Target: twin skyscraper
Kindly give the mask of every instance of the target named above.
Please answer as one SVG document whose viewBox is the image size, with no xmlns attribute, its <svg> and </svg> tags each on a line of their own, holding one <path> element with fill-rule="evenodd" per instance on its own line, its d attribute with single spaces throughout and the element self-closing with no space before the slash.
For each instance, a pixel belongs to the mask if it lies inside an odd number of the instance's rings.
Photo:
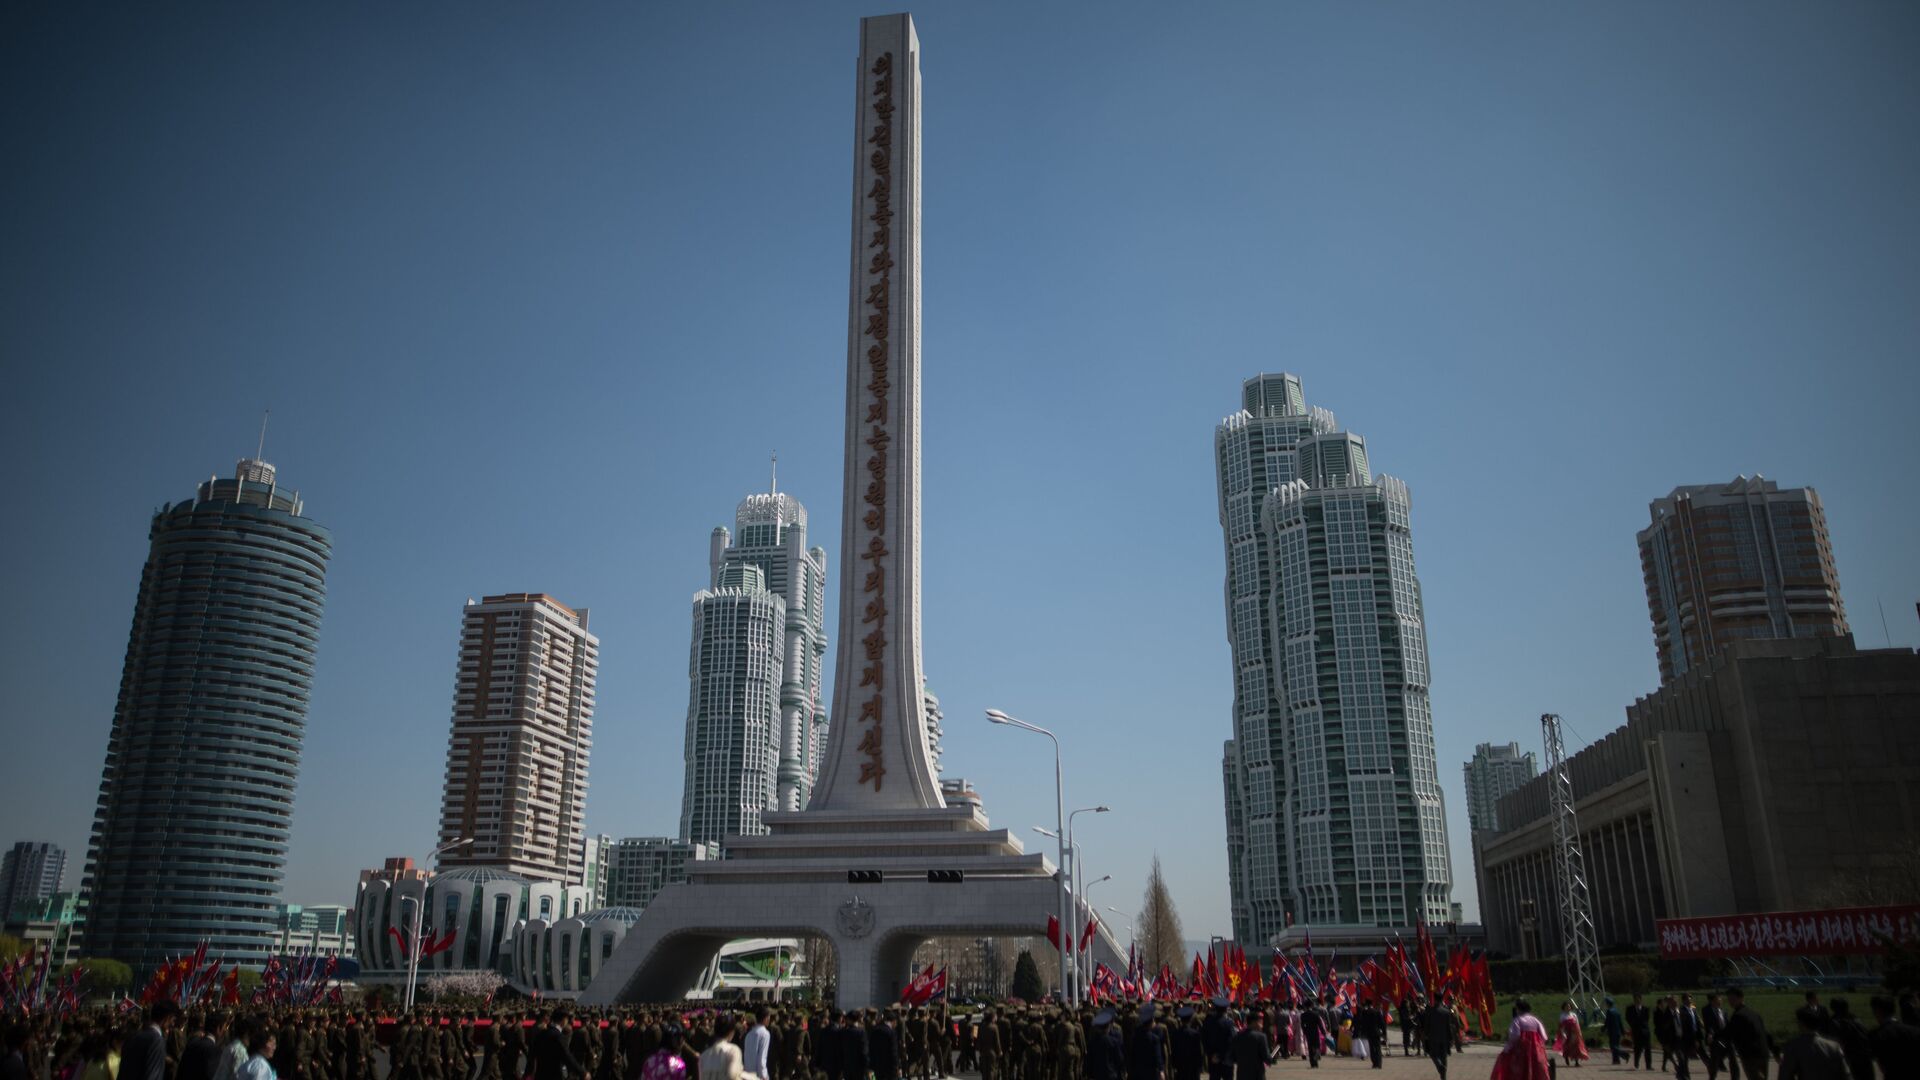
<svg viewBox="0 0 1920 1080">
<path fill-rule="evenodd" d="M 1373 473 L 1362 437 L 1339 429 L 1330 411 L 1308 407 L 1297 376 L 1263 374 L 1245 382 L 1241 409 L 1218 424 L 1215 441 L 1220 520 L 1226 547 L 1226 613 L 1234 676 L 1233 737 L 1225 745 L 1223 767 L 1233 931 L 1238 942 L 1270 943 L 1292 924 L 1398 926 L 1450 920 L 1451 872 L 1429 697 L 1428 657 L 1420 587 L 1414 568 L 1408 488 L 1402 481 Z"/>
</svg>

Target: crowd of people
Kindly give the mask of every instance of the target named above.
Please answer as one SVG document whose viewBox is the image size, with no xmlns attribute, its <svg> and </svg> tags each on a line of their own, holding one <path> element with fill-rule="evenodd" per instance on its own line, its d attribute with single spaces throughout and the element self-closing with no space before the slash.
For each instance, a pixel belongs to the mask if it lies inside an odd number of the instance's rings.
<svg viewBox="0 0 1920 1080">
<path fill-rule="evenodd" d="M 1736 987 L 1725 994 L 1707 993 L 1699 1005 L 1692 994 L 1664 995 L 1649 1005 L 1636 993 L 1623 1013 L 1611 998 L 1605 999 L 1603 1021 L 1611 1062 L 1650 1072 L 1657 1067 L 1678 1080 L 1689 1080 L 1696 1062 L 1711 1080 L 1726 1072 L 1729 1080 L 1765 1080 L 1769 1064 L 1776 1064 L 1781 1080 L 1810 1076 L 1844 1080 L 1874 1080 L 1876 1063 L 1886 1078 L 1920 1077 L 1920 999 L 1910 992 L 1902 997 L 1873 996 L 1870 1003 L 1874 1027 L 1855 1015 L 1847 998 L 1833 997 L 1823 1005 L 1817 991 L 1808 991 L 1795 1015 L 1798 1031 L 1783 1044 L 1768 1030 L 1763 1017 L 1746 1003 L 1744 991 Z M 1583 1045 L 1557 1043 L 1555 1048 L 1571 1066 L 1587 1056 Z M 1816 1060 L 1838 1068 L 1824 1071 L 1813 1067 Z"/>
<path fill-rule="evenodd" d="M 140 1012 L 102 1010 L 16 1022 L 8 1027 L 0 1080 L 566 1080 L 927 1080 L 967 1072 L 992 1080 L 1258 1080 L 1270 1062 L 1296 1056 L 1316 1068 L 1325 1054 L 1350 1054 L 1379 1065 L 1389 1041 L 1390 1016 L 1374 1005 L 1335 1009 L 1328 1003 L 1231 1011 L 1224 1000 L 1172 1008 L 1150 1002 L 1115 1006 L 994 1005 L 963 1015 L 943 1004 L 848 1011 L 796 1005 L 761 1005 L 752 1014 L 705 1007 L 637 1006 L 609 1010 L 517 1008 L 481 1011 L 425 1009 L 392 1018 L 354 1007 L 184 1009 L 164 1000 Z M 1426 1054 L 1445 1077 L 1447 1057 L 1467 1043 L 1465 1023 L 1446 1005 L 1409 1003 L 1401 1008 L 1402 1054 Z"/>
<path fill-rule="evenodd" d="M 1406 1001 L 1395 1009 L 1259 1003 L 1243 1011 L 1215 1002 L 1055 1006 L 1000 1003 L 963 1015 L 944 1004 L 849 1011 L 796 1004 L 759 1005 L 751 1012 L 696 1006 L 637 1006 L 606 1010 L 525 1007 L 479 1011 L 424 1009 L 390 1018 L 356 1007 L 189 1009 L 162 1000 L 141 1012 L 100 1010 L 12 1023 L 6 1029 L 0 1080 L 923 1080 L 968 1072 L 990 1080 L 1261 1080 L 1269 1066 L 1290 1057 L 1317 1069 L 1328 1054 L 1353 1057 L 1380 1068 L 1398 1025 L 1401 1056 L 1425 1056 L 1445 1080 L 1450 1058 L 1469 1044 L 1465 1019 L 1445 1002 Z M 1624 1013 L 1608 1001 L 1604 1023 L 1613 1063 L 1653 1070 L 1655 1047 L 1676 1080 L 1689 1080 L 1689 1060 L 1702 1062 L 1709 1080 L 1766 1080 L 1769 1063 L 1778 1064 L 1778 1080 L 1876 1080 L 1920 1080 L 1920 1032 L 1889 998 L 1872 1000 L 1877 1025 L 1869 1030 L 1839 999 L 1823 1006 L 1810 993 L 1796 1036 L 1779 1045 L 1736 989 L 1723 1009 L 1716 993 L 1698 1008 L 1687 995 L 1646 1005 L 1637 994 Z M 1550 1071 L 1547 1027 L 1520 1001 L 1493 1073 L 1496 1080 L 1545 1080 Z M 1587 1059 L 1579 1014 L 1567 1003 L 1551 1049 L 1570 1067 Z"/>
</svg>

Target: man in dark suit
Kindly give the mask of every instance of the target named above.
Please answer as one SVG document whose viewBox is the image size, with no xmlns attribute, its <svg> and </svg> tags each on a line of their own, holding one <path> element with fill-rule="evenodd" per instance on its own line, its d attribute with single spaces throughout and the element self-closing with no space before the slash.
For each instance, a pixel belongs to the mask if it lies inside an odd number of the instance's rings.
<svg viewBox="0 0 1920 1080">
<path fill-rule="evenodd" d="M 1453 1049 L 1457 1020 L 1445 997 L 1434 1000 L 1421 1014 L 1419 1020 L 1423 1046 L 1435 1066 L 1441 1080 L 1446 1080 L 1449 1057 Z"/>
<path fill-rule="evenodd" d="M 180 1009 L 174 1002 L 162 1000 L 149 1007 L 146 1025 L 141 1031 L 130 1037 L 124 1043 L 118 1075 L 126 1080 L 165 1080 L 167 1068 L 166 1053 L 167 1038 L 179 1021 Z"/>
<path fill-rule="evenodd" d="M 535 1080 L 579 1080 L 585 1076 L 585 1071 L 571 1050 L 571 1019 L 563 1013 L 557 1019 L 552 1013 L 543 1013 L 531 1047 Z"/>
<path fill-rule="evenodd" d="M 1199 1080 L 1206 1064 L 1206 1052 L 1196 1011 L 1191 1005 L 1180 1008 L 1178 1015 L 1179 1024 L 1171 1032 L 1169 1054 L 1174 1080 Z"/>
<path fill-rule="evenodd" d="M 1211 1003 L 1211 1012 L 1202 1026 L 1201 1036 L 1206 1056 L 1209 1080 L 1228 1080 L 1232 1073 L 1231 1043 L 1235 1033 L 1235 1025 L 1226 1015 L 1227 1001 L 1223 998 L 1215 998 Z"/>
<path fill-rule="evenodd" d="M 1877 1024 L 1869 1033 L 1869 1043 L 1874 1057 L 1887 1080 L 1920 1076 L 1920 1029 L 1902 1022 L 1896 1015 L 1896 1004 L 1890 996 L 1876 996 L 1871 999 L 1871 1009 Z"/>
<path fill-rule="evenodd" d="M 1758 1013 L 1746 1006 L 1743 989 L 1736 987 L 1729 991 L 1729 1002 L 1732 1007 L 1728 1020 L 1727 1037 L 1740 1071 L 1748 1080 L 1767 1080 L 1769 1060 L 1777 1056 L 1777 1046 Z"/>
<path fill-rule="evenodd" d="M 1156 1005 L 1150 1001 L 1142 1005 L 1137 1015 L 1135 1031 L 1127 1048 L 1127 1080 L 1166 1080 L 1167 1053 L 1164 1032 L 1155 1021 Z"/>
<path fill-rule="evenodd" d="M 1650 1072 L 1653 1068 L 1652 1040 L 1652 1011 L 1644 1004 L 1641 994 L 1635 993 L 1629 1006 L 1625 1012 L 1625 1020 L 1632 1039 L 1632 1057 L 1629 1063 L 1629 1069 L 1639 1067 L 1644 1059 L 1644 1068 Z"/>
<path fill-rule="evenodd" d="M 1365 1039 L 1368 1044 L 1368 1050 L 1371 1068 L 1382 1069 L 1382 1044 L 1386 1036 L 1385 1017 L 1378 1005 L 1369 1000 L 1363 1003 L 1355 1015 L 1354 1026 L 1355 1037 Z"/>
<path fill-rule="evenodd" d="M 197 1013 L 176 1072 L 176 1080 L 212 1080 L 219 1061 L 219 1031 L 212 1029 L 225 1027 L 222 1018 Z"/>
<path fill-rule="evenodd" d="M 1707 1073 L 1708 1080 L 1717 1080 L 1718 1073 L 1726 1067 L 1728 1053 L 1725 1036 L 1727 1017 L 1718 993 L 1708 993 L 1704 1007 L 1699 1010 L 1699 1053 Z"/>
<path fill-rule="evenodd" d="M 828 1080 L 840 1080 L 840 1061 L 839 1052 L 842 1015 L 837 1008 L 824 1015 L 824 1022 L 819 1023 L 813 1039 L 813 1070 L 816 1076 L 823 1076 Z M 821 1019 L 820 1014 L 816 1014 L 816 1020 Z"/>
<path fill-rule="evenodd" d="M 1266 1025 L 1264 1014 L 1258 1015 L 1243 1029 L 1237 1032 L 1232 1041 L 1230 1053 L 1235 1065 L 1235 1080 L 1264 1080 L 1266 1068 L 1277 1060 L 1278 1054 L 1272 1047 L 1265 1030 Z"/>
<path fill-rule="evenodd" d="M 1092 1018 L 1093 1032 L 1085 1059 L 1085 1074 L 1089 1080 L 1122 1080 L 1125 1074 L 1126 1060 L 1121 1031 L 1114 1023 L 1115 1015 L 1112 1009 L 1104 1009 Z"/>
<path fill-rule="evenodd" d="M 901 1044 L 893 1012 L 890 1010 L 881 1014 L 879 1021 L 867 1031 L 869 1063 L 875 1080 L 899 1080 L 901 1065 Z"/>
<path fill-rule="evenodd" d="M 857 1010 L 846 1013 L 843 1017 L 843 1023 L 838 1032 L 838 1054 L 841 1080 L 867 1080 L 869 1069 L 869 1046 L 867 1032 L 861 1023 Z"/>
<path fill-rule="evenodd" d="M 1318 1002 L 1309 1001 L 1300 1012 L 1299 1023 L 1306 1047 L 1306 1051 L 1310 1067 L 1318 1068 L 1323 1049 L 1323 1037 L 1329 1032 L 1329 1018 Z"/>
</svg>

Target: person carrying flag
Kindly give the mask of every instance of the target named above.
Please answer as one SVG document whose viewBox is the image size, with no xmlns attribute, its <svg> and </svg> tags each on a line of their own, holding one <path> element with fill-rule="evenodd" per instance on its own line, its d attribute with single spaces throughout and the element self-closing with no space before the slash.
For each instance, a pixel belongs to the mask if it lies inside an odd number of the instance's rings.
<svg viewBox="0 0 1920 1080">
<path fill-rule="evenodd" d="M 1436 999 L 1420 1014 L 1419 1023 L 1421 1041 L 1441 1080 L 1446 1080 L 1448 1059 L 1452 1051 L 1458 1021 L 1444 996 Z"/>
</svg>

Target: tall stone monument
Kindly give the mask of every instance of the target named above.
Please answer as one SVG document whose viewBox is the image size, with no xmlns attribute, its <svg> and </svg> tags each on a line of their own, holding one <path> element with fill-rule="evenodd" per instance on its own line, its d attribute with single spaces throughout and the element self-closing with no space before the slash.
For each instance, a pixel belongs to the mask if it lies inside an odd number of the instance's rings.
<svg viewBox="0 0 1920 1080">
<path fill-rule="evenodd" d="M 847 1009 L 896 1001 L 909 979 L 912 953 L 924 940 L 940 936 L 1037 936 L 1060 906 L 1056 869 L 1041 854 L 1028 854 L 1006 829 L 993 829 L 978 806 L 944 803 L 927 746 L 920 640 L 920 106 L 919 45 L 910 15 L 863 18 L 857 79 L 839 638 L 828 745 L 807 809 L 763 814 L 769 835 L 728 837 L 724 860 L 689 864 L 688 882 L 663 888 L 603 966 L 592 948 L 583 951 L 593 969 L 583 1004 L 679 1000 L 726 940 L 759 935 L 826 938 L 836 954 L 838 1005 Z M 1092 943 L 1096 958 L 1117 967 L 1124 961 L 1103 926 Z M 1076 905 L 1076 923 L 1090 918 L 1085 905 Z"/>
<path fill-rule="evenodd" d="M 920 87 L 918 42 L 910 15 L 863 18 L 856 102 L 839 634 L 831 712 L 834 728 L 808 808 L 828 811 L 944 807 L 926 743 L 920 615 Z"/>
</svg>

